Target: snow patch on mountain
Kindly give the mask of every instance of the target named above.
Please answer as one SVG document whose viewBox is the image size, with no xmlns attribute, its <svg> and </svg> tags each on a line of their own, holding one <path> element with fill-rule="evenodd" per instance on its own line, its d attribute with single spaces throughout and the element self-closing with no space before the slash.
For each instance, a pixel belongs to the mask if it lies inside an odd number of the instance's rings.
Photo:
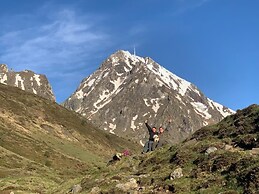
<svg viewBox="0 0 259 194">
<path fill-rule="evenodd" d="M 124 70 L 125 72 L 129 72 L 130 71 L 132 67 L 128 68 L 129 67 L 124 66 Z"/>
<path fill-rule="evenodd" d="M 188 88 L 190 87 L 191 83 L 187 81 L 182 79 L 174 74 L 170 72 L 163 67 L 159 65 L 160 66 L 156 67 L 151 63 L 149 64 L 147 64 L 148 69 L 152 71 L 154 74 L 158 75 L 157 79 L 160 80 L 158 79 L 162 80 L 158 82 L 162 83 L 161 82 L 168 87 L 174 89 L 172 90 L 176 90 L 183 96 L 184 96 Z"/>
<path fill-rule="evenodd" d="M 213 109 L 216 107 L 216 109 L 220 112 L 223 117 L 225 117 L 229 115 L 229 111 L 233 114 L 236 112 L 232 110 L 224 107 L 224 106 L 218 103 L 211 100 L 212 99 L 207 98 L 210 105 Z"/>
<path fill-rule="evenodd" d="M 21 89 L 24 90 L 25 90 L 24 84 L 24 80 L 22 78 L 18 73 L 15 77 L 15 86 L 18 87 L 19 87 L 19 83 L 21 85 Z"/>
<path fill-rule="evenodd" d="M 114 130 L 116 129 L 116 124 L 110 123 L 109 124 L 109 128 L 110 128 L 109 132 L 113 134 L 115 134 Z"/>
<path fill-rule="evenodd" d="M 97 110 L 92 113 L 95 114 L 98 110 L 102 108 L 107 104 L 110 102 L 111 102 L 112 99 L 110 99 L 106 100 L 106 98 L 102 99 L 104 100 L 100 99 L 96 102 L 93 104 L 96 109 Z M 101 96 L 102 98 L 104 97 L 102 96 Z M 102 101 L 102 105 L 101 103 Z"/>
<path fill-rule="evenodd" d="M 149 114 L 151 113 L 149 112 L 146 113 L 142 116 L 145 117 Z"/>
<path fill-rule="evenodd" d="M 32 89 L 34 94 L 37 94 L 37 92 L 33 87 Z"/>
<path fill-rule="evenodd" d="M 114 84 L 114 91 L 116 91 L 120 86 L 123 82 L 119 76 L 117 79 L 118 80 L 111 81 L 112 84 Z"/>
<path fill-rule="evenodd" d="M 207 121 L 203 121 L 203 126 L 207 126 L 209 123 Z"/>
<path fill-rule="evenodd" d="M 95 108 L 95 110 L 90 112 L 92 113 L 90 114 L 94 114 L 99 111 L 98 110 L 102 108 L 112 100 L 111 97 L 115 94 L 119 93 L 122 88 L 120 90 L 119 88 L 122 84 L 124 80 L 119 77 L 115 80 L 110 81 L 114 86 L 113 90 L 111 91 L 110 91 L 107 89 L 103 91 L 102 92 L 97 99 L 97 100 L 93 105 Z M 88 93 L 88 94 L 94 89 L 92 86 L 92 88 Z M 77 99 L 78 98 L 82 96 L 77 95 Z"/>
<path fill-rule="evenodd" d="M 145 105 L 148 107 L 152 105 L 148 103 L 149 99 L 144 98 L 143 101 L 144 99 Z"/>
<path fill-rule="evenodd" d="M 99 97 L 97 101 L 92 105 L 97 108 L 99 107 L 101 102 L 105 100 L 109 97 L 109 90 L 106 90 L 102 91 L 102 92 Z"/>
<path fill-rule="evenodd" d="M 155 113 L 157 113 L 160 107 L 160 105 L 158 101 L 159 101 L 159 98 L 154 98 L 156 99 L 152 99 L 150 100 L 152 104 L 152 109 L 153 109 Z"/>
<path fill-rule="evenodd" d="M 76 95 L 78 99 L 83 99 L 84 95 L 84 92 L 81 90 L 78 91 L 74 94 Z"/>
<path fill-rule="evenodd" d="M 138 127 L 134 125 L 136 124 L 134 124 L 136 120 L 138 117 L 138 115 L 137 115 L 133 117 L 131 121 L 131 129 L 134 131 L 136 131 L 134 130 Z"/>
<path fill-rule="evenodd" d="M 94 84 L 95 80 L 96 79 L 93 79 L 89 81 L 87 85 L 90 87 Z M 108 72 L 107 71 L 107 73 L 108 73 Z"/>
<path fill-rule="evenodd" d="M 35 79 L 35 80 L 38 86 L 41 86 L 41 82 L 40 75 L 36 74 L 32 77 Z"/>
<path fill-rule="evenodd" d="M 210 119 L 212 116 L 213 115 L 209 114 L 208 109 L 208 107 L 204 104 L 200 102 L 191 102 L 192 106 L 193 106 L 196 113 L 200 115 L 206 119 Z"/>
<path fill-rule="evenodd" d="M 0 76 L 1 80 L 0 78 L 0 83 L 6 84 L 7 79 L 7 75 L 5 73 L 1 78 Z"/>
</svg>

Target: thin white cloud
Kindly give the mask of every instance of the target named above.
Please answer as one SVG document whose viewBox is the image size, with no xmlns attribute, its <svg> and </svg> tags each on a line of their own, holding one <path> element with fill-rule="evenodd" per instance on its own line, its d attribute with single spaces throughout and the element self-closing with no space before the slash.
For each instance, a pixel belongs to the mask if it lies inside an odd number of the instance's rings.
<svg viewBox="0 0 259 194">
<path fill-rule="evenodd" d="M 103 22 L 107 19 L 101 15 L 92 15 L 81 13 L 74 9 L 64 9 L 62 8 L 53 10 L 53 6 L 47 5 L 34 13 L 23 15 L 14 15 L 4 18 L 0 18 L 0 22 L 3 26 L 4 30 L 0 31 L 0 63 L 5 63 L 11 68 L 16 71 L 27 69 L 43 74 L 47 75 L 53 87 L 56 97 L 59 102 L 65 100 L 76 88 L 83 78 L 92 73 L 112 49 L 121 49 L 124 44 L 129 44 L 125 37 L 132 39 L 136 36 L 143 32 L 144 28 L 136 24 L 135 26 L 129 26 L 129 31 L 125 30 L 124 36 L 118 36 L 118 32 Z M 137 46 L 139 41 L 130 43 Z M 48 11 L 47 15 L 44 13 Z"/>
<path fill-rule="evenodd" d="M 7 62 L 12 66 L 20 70 L 25 68 L 40 71 L 54 65 L 64 66 L 64 67 L 71 63 L 79 62 L 80 60 L 84 60 L 86 56 L 92 55 L 100 49 L 100 45 L 104 46 L 109 37 L 106 33 L 96 29 L 96 25 L 94 16 L 90 17 L 80 17 L 80 15 L 76 15 L 76 12 L 72 10 L 63 10 L 52 16 L 49 22 L 40 26 L 37 24 L 28 28 L 23 29 L 19 29 L 16 31 L 11 31 L 1 36 L 0 37 L 0 44 L 4 46 L 6 49 L 0 51 L 0 61 Z M 31 15 L 32 19 L 35 15 Z"/>
<path fill-rule="evenodd" d="M 173 12 L 173 15 L 180 15 L 188 11 L 193 10 L 202 6 L 211 1 L 213 0 L 178 0 L 178 7 L 179 5 L 178 9 L 175 9 L 177 10 Z"/>
</svg>

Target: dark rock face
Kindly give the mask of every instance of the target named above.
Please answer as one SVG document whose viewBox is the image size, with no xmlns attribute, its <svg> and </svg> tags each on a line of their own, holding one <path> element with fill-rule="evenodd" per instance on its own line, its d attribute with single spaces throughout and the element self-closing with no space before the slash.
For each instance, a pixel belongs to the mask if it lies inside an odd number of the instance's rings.
<svg viewBox="0 0 259 194">
<path fill-rule="evenodd" d="M 0 64 L 0 83 L 7 85 L 14 86 L 26 91 L 33 93 L 50 100 L 55 102 L 55 97 L 53 93 L 52 89 L 45 75 L 37 74 L 31 71 L 27 70 L 20 72 L 15 72 L 11 70 L 8 70 L 8 67 L 4 64 Z"/>
<path fill-rule="evenodd" d="M 220 121 L 224 117 L 233 113 L 233 111 L 209 99 L 195 86 L 189 82 L 173 74 L 148 57 L 144 58 L 133 55 L 126 51 L 118 51 L 105 60 L 97 71 L 82 81 L 77 90 L 64 102 L 64 106 L 81 114 L 91 120 L 98 127 L 120 136 L 137 140 L 143 143 L 147 137 L 147 130 L 143 122 L 147 119 L 150 125 L 158 127 L 161 125 L 166 127 L 170 118 L 172 122 L 168 127 L 170 136 L 169 140 L 173 143 L 179 142 L 193 132 L 203 126 Z"/>
</svg>

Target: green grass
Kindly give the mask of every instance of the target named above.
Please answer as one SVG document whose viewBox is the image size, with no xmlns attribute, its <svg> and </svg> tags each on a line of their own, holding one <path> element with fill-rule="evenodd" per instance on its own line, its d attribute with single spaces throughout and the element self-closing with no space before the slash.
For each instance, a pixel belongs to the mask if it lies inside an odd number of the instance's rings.
<svg viewBox="0 0 259 194">
<path fill-rule="evenodd" d="M 99 186 L 103 193 L 123 193 L 115 186 L 119 183 L 125 183 L 131 178 L 135 178 L 141 186 L 145 187 L 144 193 L 169 191 L 176 193 L 187 194 L 218 193 L 231 194 L 255 192 L 258 187 L 259 167 L 259 156 L 250 154 L 251 147 L 259 147 L 257 139 L 259 135 L 259 106 L 255 105 L 239 111 L 235 114 L 226 118 L 218 124 L 202 128 L 194 133 L 190 138 L 175 146 L 167 146 L 147 154 L 137 154 L 140 150 L 139 146 L 130 141 L 106 133 L 93 127 L 89 122 L 77 114 L 66 109 L 50 101 L 11 87 L 0 85 L 0 190 L 4 192 L 14 191 L 16 193 L 66 193 L 74 184 L 81 184 L 84 193 L 89 193 L 93 187 Z M 120 152 L 127 148 L 133 154 L 111 165 L 105 166 L 115 152 Z M 178 167 L 183 169 L 183 177 L 170 181 L 170 174 Z M 210 147 L 216 147 L 218 150 L 208 155 L 204 153 Z M 226 144 L 238 147 L 231 150 L 224 150 Z"/>
<path fill-rule="evenodd" d="M 194 133 L 194 135 L 182 143 L 175 146 L 162 148 L 154 151 L 154 152 L 141 155 L 135 155 L 130 157 L 126 157 L 112 165 L 105 168 L 100 169 L 100 172 L 96 172 L 83 179 L 83 186 L 86 193 L 90 191 L 94 186 L 98 185 L 104 193 L 116 193 L 117 191 L 113 189 L 117 183 L 124 183 L 128 181 L 130 177 L 134 177 L 139 182 L 140 186 L 143 186 L 147 189 L 142 193 L 165 192 L 168 188 L 172 193 L 187 194 L 216 194 L 220 193 L 225 194 L 257 193 L 259 186 L 259 155 L 251 155 L 250 150 L 246 147 L 235 147 L 231 150 L 225 150 L 225 144 L 234 146 L 243 139 L 248 143 L 243 145 L 251 145 L 251 137 L 258 137 L 259 106 L 254 105 L 239 112 L 235 115 L 228 117 L 221 122 L 215 125 L 203 128 Z M 183 171 L 183 177 L 173 180 L 169 179 L 171 173 L 175 169 L 181 167 Z M 218 150 L 208 155 L 204 153 L 210 147 L 216 147 Z M 100 180 L 104 176 L 105 182 L 93 180 Z M 257 146 L 256 142 L 252 142 L 255 147 Z"/>
<path fill-rule="evenodd" d="M 104 167 L 109 159 L 117 151 L 121 151 L 127 148 L 134 152 L 140 150 L 139 146 L 131 142 L 100 130 L 91 125 L 87 120 L 76 113 L 68 110 L 57 104 L 32 94 L 23 91 L 17 88 L 7 86 L 0 84 L 0 184 L 0 192 L 14 191 L 16 193 L 66 193 L 74 184 L 78 184 L 86 175 Z"/>
</svg>

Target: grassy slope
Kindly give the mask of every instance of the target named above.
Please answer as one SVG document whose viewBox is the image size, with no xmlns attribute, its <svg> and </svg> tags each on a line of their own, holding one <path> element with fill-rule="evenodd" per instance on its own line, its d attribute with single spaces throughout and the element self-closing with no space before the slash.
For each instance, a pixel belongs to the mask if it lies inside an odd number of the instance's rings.
<svg viewBox="0 0 259 194">
<path fill-rule="evenodd" d="M 164 193 L 166 192 L 171 193 L 192 194 L 196 193 L 203 194 L 217 194 L 258 193 L 259 189 L 259 154 L 251 154 L 251 149 L 259 147 L 259 105 L 253 105 L 226 118 L 218 124 L 202 128 L 193 134 L 189 139 L 178 145 L 170 147 L 169 146 L 144 155 L 137 155 L 130 157 L 126 157 L 113 165 L 102 169 L 98 172 L 93 173 L 91 178 L 83 178 L 82 183 L 85 193 L 89 193 L 93 187 L 98 185 L 103 193 L 124 193 L 115 186 L 119 183 L 127 183 L 132 176 L 138 181 L 139 187 L 143 188 L 142 193 Z M 183 177 L 173 180 L 169 180 L 170 173 L 180 167 L 183 169 Z M 204 154 L 209 147 L 216 147 L 218 151 L 208 154 Z"/>
<path fill-rule="evenodd" d="M 0 84 L 0 191 L 6 191 L 11 190 L 17 193 L 64 193 L 72 185 L 80 180 L 90 170 L 101 168 L 111 156 L 114 152 L 129 149 L 132 151 L 139 151 L 139 147 L 135 144 L 129 141 L 104 132 L 95 128 L 79 115 L 62 107 L 57 104 L 32 94 L 27 93 L 17 88 Z"/>
</svg>

